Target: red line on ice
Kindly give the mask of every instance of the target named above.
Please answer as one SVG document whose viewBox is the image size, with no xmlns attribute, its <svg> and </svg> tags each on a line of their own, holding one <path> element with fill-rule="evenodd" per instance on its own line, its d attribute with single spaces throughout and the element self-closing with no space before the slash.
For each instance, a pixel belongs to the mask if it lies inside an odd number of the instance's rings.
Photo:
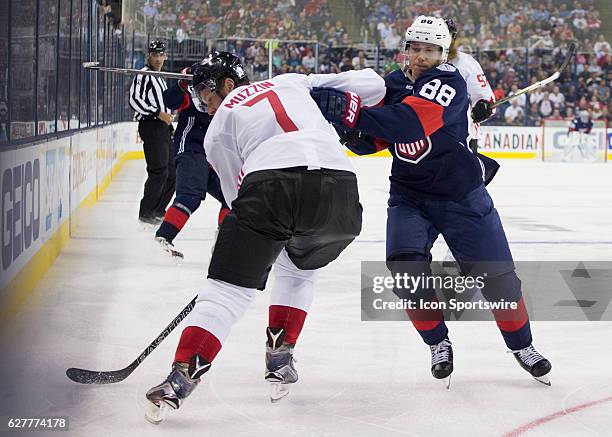
<svg viewBox="0 0 612 437">
<path fill-rule="evenodd" d="M 503 437 L 515 437 L 553 420 L 590 407 L 612 401 L 612 396 L 578 405 L 570 408 L 562 410 L 535 420 L 504 434 Z"/>
</svg>

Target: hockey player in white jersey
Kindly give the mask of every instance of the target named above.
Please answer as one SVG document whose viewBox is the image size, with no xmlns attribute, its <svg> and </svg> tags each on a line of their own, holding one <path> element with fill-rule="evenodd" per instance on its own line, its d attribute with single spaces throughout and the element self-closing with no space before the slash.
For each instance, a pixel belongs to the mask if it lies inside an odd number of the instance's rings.
<svg viewBox="0 0 612 437">
<path fill-rule="evenodd" d="M 494 109 L 491 105 L 496 99 L 479 62 L 470 55 L 458 50 L 456 44 L 457 29 L 452 18 L 445 19 L 452 39 L 451 45 L 449 49 L 448 62 L 456 67 L 466 83 L 467 87 L 469 107 L 468 122 L 468 143 L 473 152 L 477 154 L 478 142 L 480 135 L 480 123 L 485 121 L 493 115 Z"/>
<path fill-rule="evenodd" d="M 306 76 L 292 74 L 250 84 L 237 56 L 224 52 L 213 52 L 195 68 L 193 86 L 213 117 L 204 141 L 207 159 L 220 178 L 223 194 L 231 210 L 221 224 L 209 267 L 207 280 L 199 293 L 196 305 L 187 319 L 177 348 L 170 375 L 160 384 L 150 389 L 146 395 L 148 402 L 147 420 L 158 424 L 168 408 L 177 409 L 198 384 L 202 375 L 208 371 L 234 323 L 240 319 L 259 289 L 264 289 L 270 271 L 274 265 L 275 285 L 272 291 L 266 349 L 266 379 L 277 388 L 272 397 L 273 402 L 286 394 L 288 385 L 297 381 L 297 373 L 293 364 L 293 349 L 313 297 L 315 271 L 331 262 L 351 243 L 361 230 L 361 209 L 355 174 L 342 146 L 309 94 L 312 87 Z"/>
<path fill-rule="evenodd" d="M 483 175 L 486 186 L 491 181 L 499 169 L 499 165 L 492 159 L 478 153 L 478 143 L 480 139 L 480 124 L 492 116 L 495 110 L 491 105 L 496 99 L 480 64 L 472 56 L 457 49 L 457 28 L 452 18 L 446 18 L 446 22 L 452 41 L 449 49 L 448 62 L 456 67 L 466 83 L 468 95 L 468 136 L 467 143 L 469 147 L 478 158 L 484 170 Z M 455 259 L 449 248 L 443 262 L 455 265 Z"/>
</svg>

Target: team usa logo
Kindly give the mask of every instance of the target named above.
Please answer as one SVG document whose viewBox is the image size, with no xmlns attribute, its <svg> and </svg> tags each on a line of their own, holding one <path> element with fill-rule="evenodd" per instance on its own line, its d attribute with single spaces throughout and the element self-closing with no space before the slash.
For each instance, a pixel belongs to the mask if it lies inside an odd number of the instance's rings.
<svg viewBox="0 0 612 437">
<path fill-rule="evenodd" d="M 430 137 L 410 143 L 394 143 L 396 157 L 402 160 L 414 164 L 418 163 L 426 156 L 430 153 L 432 147 Z"/>
</svg>

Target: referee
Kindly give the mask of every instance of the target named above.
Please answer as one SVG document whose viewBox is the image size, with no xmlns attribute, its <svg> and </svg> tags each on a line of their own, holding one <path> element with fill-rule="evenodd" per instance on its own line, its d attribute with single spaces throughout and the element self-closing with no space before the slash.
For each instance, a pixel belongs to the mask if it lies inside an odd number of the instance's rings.
<svg viewBox="0 0 612 437">
<path fill-rule="evenodd" d="M 147 75 L 137 75 L 134 79 L 130 88 L 129 104 L 135 112 L 135 119 L 139 122 L 138 131 L 143 143 L 148 176 L 144 186 L 144 192 L 139 211 L 139 220 L 144 223 L 158 225 L 162 222 L 166 207 L 170 201 L 175 191 L 175 170 L 172 147 L 172 116 L 164 103 L 162 94 L 168 88 L 164 78 Z M 166 59 L 166 49 L 164 41 L 152 40 L 149 45 L 146 66 L 141 70 L 146 71 L 161 71 Z"/>
</svg>

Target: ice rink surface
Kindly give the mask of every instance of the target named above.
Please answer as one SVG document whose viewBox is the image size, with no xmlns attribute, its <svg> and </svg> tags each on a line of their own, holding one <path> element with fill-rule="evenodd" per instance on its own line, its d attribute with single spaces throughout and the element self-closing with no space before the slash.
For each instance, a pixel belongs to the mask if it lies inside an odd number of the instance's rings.
<svg viewBox="0 0 612 437">
<path fill-rule="evenodd" d="M 70 242 L 28 300 L 27 305 L 1 328 L 1 416 L 70 416 L 70 436 L 355 436 L 612 436 L 612 322 L 533 322 L 534 346 L 552 361 L 551 388 L 537 383 L 524 372 L 507 351 L 494 322 L 450 322 L 449 327 L 455 353 L 455 370 L 450 391 L 430 375 L 429 351 L 408 322 L 360 322 L 360 260 L 384 260 L 385 215 L 390 159 L 355 159 L 364 211 L 364 232 L 336 262 L 321 271 L 314 302 L 296 350 L 300 380 L 282 402 L 271 405 L 263 376 L 267 296 L 263 292 L 233 331 L 205 379 L 183 406 L 157 427 L 143 420 L 144 392 L 167 376 L 181 329 L 175 330 L 124 383 L 102 386 L 80 386 L 64 376 L 68 366 L 109 371 L 127 366 L 195 294 L 205 278 L 216 221 L 217 202 L 209 198 L 174 242 L 186 254 L 183 266 L 175 266 L 152 241 L 152 233 L 140 230 L 136 218 L 145 173 L 143 161 L 128 161 L 97 205 L 84 212 Z M 502 161 L 502 168 L 490 187 L 516 260 L 612 260 L 612 164 L 547 164 L 536 162 Z M 434 247 L 434 257 L 441 260 L 447 248 L 441 240 Z M 57 436 L 65 433 L 35 433 Z"/>
</svg>

